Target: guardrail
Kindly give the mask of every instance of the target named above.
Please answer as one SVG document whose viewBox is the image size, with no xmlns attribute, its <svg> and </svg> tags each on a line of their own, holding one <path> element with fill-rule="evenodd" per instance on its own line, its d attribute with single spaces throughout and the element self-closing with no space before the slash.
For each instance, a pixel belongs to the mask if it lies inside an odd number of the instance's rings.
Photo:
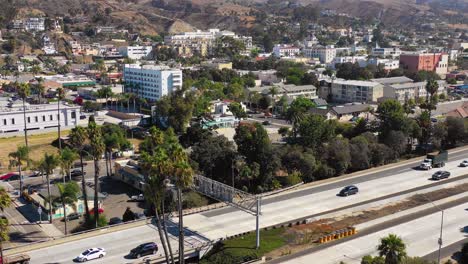
<svg viewBox="0 0 468 264">
<path fill-rule="evenodd" d="M 4 254 L 7 256 L 28 252 L 39 249 L 53 246 L 75 241 L 96 236 L 129 229 L 153 223 L 153 218 L 144 218 L 146 219 L 141 219 L 116 225 L 103 227 L 91 230 L 81 232 L 64 236 L 63 237 L 47 239 L 47 240 L 38 241 L 22 246 L 6 249 L 4 250 Z"/>
</svg>

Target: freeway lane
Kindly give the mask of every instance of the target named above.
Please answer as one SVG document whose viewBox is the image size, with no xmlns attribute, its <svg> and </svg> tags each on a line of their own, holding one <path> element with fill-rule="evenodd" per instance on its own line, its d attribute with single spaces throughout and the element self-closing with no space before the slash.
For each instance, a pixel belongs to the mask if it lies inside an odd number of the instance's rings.
<svg viewBox="0 0 468 264">
<path fill-rule="evenodd" d="M 326 212 L 338 208 L 366 203 L 380 197 L 393 195 L 409 189 L 418 188 L 423 186 L 428 187 L 435 183 L 427 178 L 436 170 L 426 171 L 411 170 L 411 165 L 406 172 L 361 182 L 356 185 L 361 189 L 358 195 L 347 197 L 337 197 L 336 195 L 340 189 L 344 184 L 340 182 L 339 188 L 335 183 L 328 187 L 328 185 L 307 189 L 308 192 L 300 196 L 290 198 L 291 194 L 284 195 L 289 199 L 281 199 L 282 195 L 273 198 L 274 202 L 267 202 L 262 205 L 262 215 L 260 219 L 260 226 L 264 227 Z M 241 211 L 228 211 L 230 212 L 220 214 L 211 212 L 186 216 L 183 223 L 190 228 L 203 234 L 207 237 L 214 240 L 224 237 L 254 230 L 255 226 L 255 218 Z M 458 178 L 468 173 L 468 168 L 463 168 L 457 167 L 461 159 L 453 161 L 454 157 L 452 157 L 452 161 L 448 162 L 444 169 L 449 170 L 452 174 L 451 178 Z M 303 193 L 302 189 L 299 193 Z"/>
<path fill-rule="evenodd" d="M 397 167 L 398 168 L 391 168 L 378 172 L 373 173 L 363 176 L 346 179 L 309 188 L 287 193 L 277 196 L 262 199 L 262 206 L 269 204 L 291 199 L 299 198 L 311 194 L 323 191 L 338 189 L 348 185 L 357 185 L 360 183 L 381 178 L 394 176 L 396 174 L 414 171 L 413 168 L 421 163 L 422 159 L 418 161 Z M 238 210 L 232 207 L 226 207 L 221 209 L 208 211 L 200 214 L 207 217 L 212 217 L 232 212 L 237 212 Z M 449 161 L 468 159 L 468 149 L 453 154 L 449 154 Z M 430 171 L 436 171 L 436 168 Z"/>
<path fill-rule="evenodd" d="M 92 263 L 100 264 L 113 263 L 133 263 L 137 260 L 131 259 L 126 259 L 125 256 L 135 247 L 142 243 L 154 241 L 160 246 L 160 239 L 156 227 L 150 224 L 130 229 L 106 234 L 63 244 L 33 251 L 27 253 L 31 256 L 31 264 L 74 263 L 73 259 L 86 249 L 93 247 L 101 247 L 105 249 L 107 254 L 102 260 L 93 260 Z M 192 233 L 186 232 L 187 239 L 185 241 L 186 250 L 198 245 L 202 242 L 206 242 L 205 239 Z M 178 240 L 176 236 L 170 235 L 170 240 L 172 247 L 174 253 L 178 248 Z M 160 257 L 164 256 L 164 252 L 161 246 L 156 255 Z M 169 233 L 176 233 L 176 229 Z"/>
<path fill-rule="evenodd" d="M 350 237 L 350 240 L 336 244 L 331 247 L 309 254 L 303 254 L 299 253 L 298 256 L 289 256 L 283 259 L 278 259 L 272 263 L 279 263 L 304 264 L 313 263 L 313 260 L 320 259 L 322 264 L 335 264 L 341 261 L 348 263 L 359 263 L 363 256 L 368 255 L 377 255 L 376 247 L 380 238 L 392 233 L 401 236 L 407 247 L 407 253 L 411 256 L 424 256 L 437 250 L 441 216 L 440 212 L 436 212 L 380 231 L 356 238 Z M 466 225 L 466 220 L 468 203 L 464 203 L 444 210 L 445 213 L 444 222 L 443 244 L 449 245 L 465 239 L 467 234 L 459 230 Z"/>
</svg>

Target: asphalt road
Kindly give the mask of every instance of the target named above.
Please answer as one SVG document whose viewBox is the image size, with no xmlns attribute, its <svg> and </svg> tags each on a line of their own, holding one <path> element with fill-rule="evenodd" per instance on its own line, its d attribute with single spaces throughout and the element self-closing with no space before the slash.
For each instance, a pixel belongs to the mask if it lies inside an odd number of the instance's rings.
<svg viewBox="0 0 468 264">
<path fill-rule="evenodd" d="M 397 168 L 391 168 L 381 171 L 373 173 L 360 177 L 355 177 L 334 182 L 315 187 L 309 188 L 294 192 L 288 193 L 278 196 L 270 197 L 262 199 L 262 206 L 287 200 L 299 198 L 312 194 L 332 190 L 338 190 L 348 185 L 358 185 L 361 183 L 369 181 L 393 176 L 397 174 L 413 171 L 415 166 L 416 167 L 422 162 L 418 161 L 410 164 L 403 165 Z M 229 213 L 238 211 L 238 209 L 231 207 L 226 207 L 221 209 L 204 212 L 200 214 L 207 217 L 213 217 Z M 449 160 L 453 160 L 468 159 L 468 149 L 457 153 L 449 155 Z M 434 168 L 432 172 L 437 171 Z"/>
<path fill-rule="evenodd" d="M 465 243 L 468 243 L 468 238 L 465 238 L 449 245 L 442 247 L 441 252 L 441 259 L 452 258 L 450 259 L 456 260 L 460 251 L 462 247 Z M 433 252 L 424 256 L 423 259 L 425 259 L 431 261 L 436 260 L 438 259 L 439 251 L 437 250 Z M 465 229 L 468 227 L 468 223 L 464 228 Z"/>
<path fill-rule="evenodd" d="M 326 264 L 338 263 L 341 261 L 348 263 L 359 263 L 363 256 L 368 255 L 377 255 L 376 247 L 380 238 L 392 233 L 396 234 L 402 237 L 407 247 L 408 254 L 411 256 L 426 256 L 425 258 L 429 260 L 435 260 L 437 259 L 432 252 L 438 248 L 437 241 L 439 235 L 440 217 L 440 213 L 438 209 L 433 206 L 428 209 L 424 210 L 376 225 L 360 232 L 353 236 L 334 241 L 324 244 L 290 255 L 279 258 L 268 263 L 283 263 L 300 264 L 312 263 L 311 261 L 315 259 L 323 259 L 321 263 Z M 444 237 L 445 243 L 455 243 L 445 249 L 448 253 L 457 247 L 465 235 L 460 231 L 460 227 L 466 226 L 465 219 L 466 209 L 468 205 L 468 197 L 447 203 L 440 206 L 445 212 Z M 425 255 L 430 252 L 430 255 Z"/>
</svg>

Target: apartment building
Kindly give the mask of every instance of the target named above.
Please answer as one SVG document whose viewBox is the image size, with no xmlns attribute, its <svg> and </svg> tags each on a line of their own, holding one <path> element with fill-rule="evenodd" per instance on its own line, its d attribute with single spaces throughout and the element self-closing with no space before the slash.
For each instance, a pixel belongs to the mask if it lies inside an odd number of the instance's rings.
<svg viewBox="0 0 468 264">
<path fill-rule="evenodd" d="M 297 47 L 293 45 L 283 44 L 278 44 L 273 47 L 273 53 L 276 57 L 280 58 L 287 57 L 294 57 L 300 53 L 300 48 Z"/>
<path fill-rule="evenodd" d="M 402 51 L 398 48 L 384 48 L 376 47 L 372 49 L 371 55 L 373 56 L 385 58 L 388 57 L 394 57 L 392 58 L 399 57 L 402 53 Z"/>
<path fill-rule="evenodd" d="M 197 53 L 203 56 L 205 56 L 211 53 L 216 40 L 225 37 L 229 37 L 243 42 L 247 50 L 250 50 L 252 47 L 252 37 L 236 35 L 234 32 L 228 31 L 222 31 L 218 29 L 209 29 L 208 31 L 204 31 L 198 30 L 194 32 L 185 32 L 180 34 L 172 35 L 165 36 L 164 41 L 165 45 L 169 46 L 173 48 L 182 56 L 191 56 Z"/>
<path fill-rule="evenodd" d="M 169 94 L 176 90 L 181 89 L 182 85 L 182 71 L 178 69 L 172 69 L 166 66 L 144 65 L 143 66 L 136 64 L 125 64 L 123 73 L 124 75 L 124 80 L 126 84 L 125 89 L 126 92 L 133 92 L 142 97 L 150 101 L 158 101 L 161 97 Z"/>
<path fill-rule="evenodd" d="M 331 99 L 336 102 L 347 103 L 359 102 L 362 103 L 375 103 L 379 98 L 383 97 L 383 85 L 379 83 L 370 81 L 343 80 L 334 80 L 331 84 Z"/>
<path fill-rule="evenodd" d="M 25 20 L 24 26 L 26 31 L 44 31 L 45 29 L 45 18 L 39 17 L 30 17 Z"/>
<path fill-rule="evenodd" d="M 396 69 L 398 69 L 400 65 L 400 63 L 398 59 L 388 59 L 374 58 L 370 58 L 367 63 L 367 64 L 376 66 L 383 65 L 383 67 L 386 71 L 390 71 Z"/>
<path fill-rule="evenodd" d="M 78 122 L 80 110 L 80 106 L 73 106 L 63 103 L 60 105 L 60 113 L 57 115 L 57 104 L 51 104 L 31 105 L 27 103 L 25 106 L 26 110 L 26 120 L 23 115 L 23 106 L 22 102 L 18 100 L 19 101 L 4 102 L 0 102 L 0 134 L 5 134 L 19 132 L 24 132 L 25 123 L 26 121 L 27 130 L 41 130 L 58 127 L 58 120 L 60 114 L 60 124 L 62 128 L 70 128 L 76 126 Z"/>
<path fill-rule="evenodd" d="M 122 47 L 119 47 L 118 50 L 121 55 L 127 57 L 131 59 L 138 60 L 145 58 L 152 52 L 152 46 L 126 46 Z"/>
<path fill-rule="evenodd" d="M 308 48 L 303 50 L 303 53 L 305 57 L 314 58 L 319 58 L 320 62 L 326 64 L 331 63 L 336 56 L 337 52 L 333 45 L 329 45 L 331 46 L 317 46 L 312 48 Z"/>
<path fill-rule="evenodd" d="M 367 56 L 344 56 L 340 57 L 335 57 L 329 65 L 333 68 L 335 68 L 337 64 L 348 63 L 358 63 L 360 67 L 365 67 L 367 63 Z"/>
<path fill-rule="evenodd" d="M 411 72 L 417 72 L 423 70 L 427 71 L 431 71 L 443 76 L 448 73 L 448 54 L 440 53 L 423 53 L 415 52 L 413 53 L 405 53 L 400 55 L 400 64 L 402 65 L 403 69 L 407 70 Z"/>
<path fill-rule="evenodd" d="M 297 86 L 292 84 L 285 84 L 281 83 L 276 85 L 270 86 L 266 86 L 249 88 L 249 93 L 255 93 L 253 92 L 260 93 L 266 95 L 270 95 L 271 88 L 276 88 L 276 94 L 274 97 L 275 100 L 277 100 L 283 96 L 287 96 L 291 101 L 299 97 L 302 97 L 310 99 L 318 99 L 317 92 L 317 88 L 313 85 L 301 85 Z"/>
<path fill-rule="evenodd" d="M 426 86 L 427 82 L 426 81 L 420 82 L 414 82 L 410 79 L 406 77 L 391 77 L 393 78 L 388 78 L 372 79 L 372 81 L 378 82 L 384 85 L 384 91 L 382 99 L 394 99 L 400 102 L 400 103 L 404 103 L 411 99 L 416 100 L 419 98 L 426 98 L 427 96 Z M 446 93 L 446 81 L 437 81 L 439 87 L 437 93 L 438 94 Z"/>
</svg>

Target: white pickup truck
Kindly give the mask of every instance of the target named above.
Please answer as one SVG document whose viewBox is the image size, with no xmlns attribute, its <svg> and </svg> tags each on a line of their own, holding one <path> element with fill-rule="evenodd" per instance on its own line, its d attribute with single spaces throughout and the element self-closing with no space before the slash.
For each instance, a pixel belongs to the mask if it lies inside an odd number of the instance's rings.
<svg viewBox="0 0 468 264">
<path fill-rule="evenodd" d="M 420 169 L 427 170 L 433 169 L 432 168 L 432 160 L 430 159 L 424 159 L 422 163 L 420 165 Z"/>
</svg>

